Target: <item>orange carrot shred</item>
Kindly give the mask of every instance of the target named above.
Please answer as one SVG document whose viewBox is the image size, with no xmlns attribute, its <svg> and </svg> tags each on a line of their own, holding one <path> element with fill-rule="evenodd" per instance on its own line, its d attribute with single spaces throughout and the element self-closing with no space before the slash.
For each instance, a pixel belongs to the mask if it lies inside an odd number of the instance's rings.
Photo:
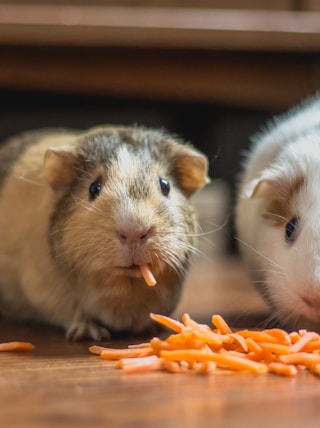
<svg viewBox="0 0 320 428">
<path fill-rule="evenodd" d="M 223 318 L 219 315 L 213 315 L 211 319 L 213 325 L 223 334 L 233 333 L 231 329 Z"/>
<path fill-rule="evenodd" d="M 290 352 L 290 348 L 289 346 L 276 343 L 264 342 L 259 342 L 259 346 L 263 349 L 261 350 L 266 350 L 274 354 L 289 354 Z"/>
<path fill-rule="evenodd" d="M 102 358 L 119 360 L 117 366 L 127 373 L 138 373 L 162 370 L 172 373 L 193 373 L 204 374 L 235 371 L 244 371 L 256 374 L 274 373 L 278 375 L 289 376 L 294 376 L 303 369 L 320 376 L 320 335 L 306 330 L 288 333 L 282 329 L 256 330 L 242 330 L 234 332 L 223 318 L 219 315 L 212 315 L 212 324 L 216 327 L 212 329 L 207 324 L 201 324 L 191 318 L 188 314 L 183 314 L 182 323 L 169 317 L 157 314 L 149 314 L 153 320 L 175 331 L 163 340 L 157 337 L 152 338 L 149 343 L 132 345 L 125 349 L 106 348 L 99 346 L 93 346 L 89 348 L 90 352 L 97 354 Z"/>
<path fill-rule="evenodd" d="M 228 333 L 228 337 L 232 338 L 234 341 L 238 343 L 244 352 L 248 352 L 248 345 L 246 341 L 242 336 L 237 334 L 238 333 Z"/>
<path fill-rule="evenodd" d="M 246 338 L 250 337 L 259 343 L 260 342 L 262 341 L 265 342 L 277 343 L 278 342 L 276 338 L 273 336 L 263 331 L 262 331 L 243 330 L 239 331 L 238 330 L 237 334 L 241 335 Z"/>
<path fill-rule="evenodd" d="M 306 345 L 314 339 L 319 337 L 318 336 L 316 333 L 312 332 L 306 332 L 301 338 L 296 341 L 294 345 L 291 346 L 291 350 L 293 353 L 303 351 Z"/>
<path fill-rule="evenodd" d="M 162 360 L 154 355 L 151 356 L 125 359 L 121 359 L 119 362 L 118 367 L 122 369 L 127 373 L 136 373 L 148 371 L 162 370 L 163 367 Z"/>
<path fill-rule="evenodd" d="M 109 349 L 101 346 L 95 345 L 89 347 L 89 351 L 94 354 L 100 355 L 102 351 L 107 349 Z"/>
<path fill-rule="evenodd" d="M 118 349 L 113 349 L 103 350 L 100 355 L 101 358 L 106 359 L 132 358 L 136 358 L 149 356 L 154 354 L 154 352 L 151 347 L 149 348 L 145 348 L 141 349 L 137 348 Z"/>
<path fill-rule="evenodd" d="M 316 364 L 320 363 L 320 355 L 311 354 L 304 352 L 296 352 L 298 353 L 294 353 L 285 355 L 281 355 L 279 358 L 281 362 L 288 364 L 303 365 L 307 366 L 311 364 Z"/>
<path fill-rule="evenodd" d="M 140 268 L 141 273 L 145 281 L 148 286 L 152 286 L 156 285 L 157 282 L 148 264 L 143 264 L 139 266 Z"/>
<path fill-rule="evenodd" d="M 275 328 L 271 329 L 264 330 L 264 332 L 270 335 L 275 337 L 278 341 L 285 345 L 291 345 L 291 339 L 288 333 L 285 331 L 281 329 Z"/>
<path fill-rule="evenodd" d="M 293 365 L 276 362 L 273 362 L 269 364 L 268 368 L 269 372 L 273 372 L 274 373 L 288 376 L 292 376 L 297 374 L 297 368 Z"/>
<path fill-rule="evenodd" d="M 247 337 L 246 340 L 247 346 L 249 351 L 254 352 L 256 354 L 260 354 L 262 353 L 262 349 L 260 345 L 250 337 Z"/>
<path fill-rule="evenodd" d="M 184 326 L 182 323 L 164 315 L 156 314 L 151 313 L 150 316 L 153 320 L 175 331 L 180 333 L 182 330 Z"/>
<path fill-rule="evenodd" d="M 19 341 L 14 341 L 16 342 L 12 342 L 0 343 L 0 351 L 31 351 L 35 349 L 35 347 L 32 343 Z"/>
</svg>

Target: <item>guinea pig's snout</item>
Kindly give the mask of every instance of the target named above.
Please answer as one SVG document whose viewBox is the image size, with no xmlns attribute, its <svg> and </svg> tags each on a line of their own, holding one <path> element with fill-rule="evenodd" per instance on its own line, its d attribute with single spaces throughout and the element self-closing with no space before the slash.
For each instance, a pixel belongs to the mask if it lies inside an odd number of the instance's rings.
<svg viewBox="0 0 320 428">
<path fill-rule="evenodd" d="M 309 295 L 311 296 L 304 296 L 303 295 L 302 300 L 306 306 L 308 311 L 307 318 L 309 318 L 311 321 L 318 322 L 320 321 L 320 295 L 313 296 Z"/>
<path fill-rule="evenodd" d="M 144 228 L 138 228 L 138 229 L 127 227 L 129 228 L 121 228 L 123 229 L 117 231 L 117 236 L 120 242 L 125 245 L 139 244 L 143 244 L 149 239 L 150 235 L 151 229 L 146 227 Z"/>
</svg>

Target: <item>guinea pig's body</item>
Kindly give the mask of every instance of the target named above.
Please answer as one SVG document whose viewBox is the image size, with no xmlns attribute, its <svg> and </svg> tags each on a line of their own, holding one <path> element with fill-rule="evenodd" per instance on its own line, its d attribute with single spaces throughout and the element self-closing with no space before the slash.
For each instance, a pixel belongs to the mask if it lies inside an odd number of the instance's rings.
<svg viewBox="0 0 320 428">
<path fill-rule="evenodd" d="M 236 225 L 241 251 L 248 266 L 253 281 L 268 301 L 273 309 L 272 316 L 278 318 L 284 325 L 296 323 L 301 326 L 320 325 L 320 97 L 314 97 L 273 122 L 265 132 L 258 135 L 248 156 L 240 188 L 236 209 Z"/>
<path fill-rule="evenodd" d="M 5 142 L 0 149 L 0 312 L 11 317 L 41 321 L 63 327 L 69 339 L 91 338 L 97 340 L 109 337 L 111 332 L 143 333 L 151 327 L 150 312 L 169 314 L 177 304 L 194 245 L 196 226 L 195 213 L 188 198 L 204 185 L 207 179 L 207 162 L 205 157 L 188 145 L 182 144 L 163 132 L 136 127 L 114 127 L 104 126 L 83 132 L 58 130 L 38 131 L 23 134 Z M 152 288 L 146 284 L 138 268 L 143 264 L 148 264 L 158 283 Z"/>
</svg>

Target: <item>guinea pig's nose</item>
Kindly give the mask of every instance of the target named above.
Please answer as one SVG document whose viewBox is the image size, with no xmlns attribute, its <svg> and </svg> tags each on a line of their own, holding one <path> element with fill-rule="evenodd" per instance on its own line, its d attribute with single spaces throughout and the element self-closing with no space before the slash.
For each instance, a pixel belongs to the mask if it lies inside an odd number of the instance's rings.
<svg viewBox="0 0 320 428">
<path fill-rule="evenodd" d="M 117 236 L 119 240 L 122 244 L 129 244 L 127 245 L 138 243 L 136 244 L 141 244 L 145 243 L 148 239 L 150 235 L 150 229 L 146 228 L 135 230 L 137 229 L 131 229 L 127 229 L 118 230 L 117 232 Z"/>
</svg>

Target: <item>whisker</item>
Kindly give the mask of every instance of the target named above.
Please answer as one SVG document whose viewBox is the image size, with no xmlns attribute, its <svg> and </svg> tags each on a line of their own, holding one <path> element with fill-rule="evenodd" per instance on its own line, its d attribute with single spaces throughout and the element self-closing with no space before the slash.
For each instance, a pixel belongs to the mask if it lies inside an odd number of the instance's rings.
<svg viewBox="0 0 320 428">
<path fill-rule="evenodd" d="M 24 175 L 19 175 L 21 176 L 15 175 L 16 180 L 17 179 L 25 182 L 36 186 L 43 187 L 44 185 L 45 184 L 38 181 L 35 181 L 25 177 Z"/>
<path fill-rule="evenodd" d="M 279 214 L 273 212 L 267 211 L 265 211 L 265 214 L 268 214 L 268 216 L 273 217 L 280 220 L 284 220 L 286 222 L 290 221 L 289 220 L 289 219 Z"/>
<path fill-rule="evenodd" d="M 49 236 L 52 236 L 58 233 L 59 233 L 71 230 L 91 230 L 92 228 L 88 226 L 68 226 L 70 227 L 66 227 L 58 229 L 52 232 L 51 232 Z"/>
<path fill-rule="evenodd" d="M 76 202 L 81 206 L 86 209 L 97 214 L 99 214 L 103 216 L 104 218 L 106 215 L 106 213 L 102 210 L 93 205 L 88 202 L 77 196 L 72 193 L 73 194 L 71 194 L 75 202 Z"/>
<path fill-rule="evenodd" d="M 255 253 L 259 255 L 266 260 L 276 267 L 282 270 L 285 269 L 280 265 L 276 263 L 276 262 L 269 258 L 265 255 L 256 249 L 246 242 L 239 238 L 240 237 L 235 236 L 235 239 L 239 242 L 246 246 L 248 248 L 255 252 Z"/>
</svg>

